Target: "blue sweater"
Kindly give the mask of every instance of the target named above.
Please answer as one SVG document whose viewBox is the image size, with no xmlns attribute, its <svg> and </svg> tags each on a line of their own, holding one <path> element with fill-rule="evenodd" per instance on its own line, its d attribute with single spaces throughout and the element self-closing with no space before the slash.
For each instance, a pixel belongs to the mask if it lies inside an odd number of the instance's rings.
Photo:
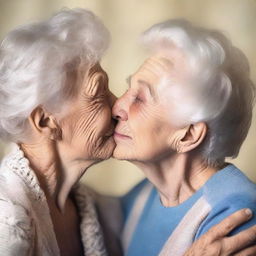
<svg viewBox="0 0 256 256">
<path fill-rule="evenodd" d="M 242 172 L 231 164 L 226 167 L 215 174 L 194 194 L 184 202 L 177 206 L 167 208 L 161 205 L 157 191 L 154 187 L 150 192 L 141 213 L 133 233 L 127 250 L 125 254 L 131 256 L 140 256 L 145 255 L 150 256 L 154 256 L 158 255 L 168 239 L 171 236 L 175 245 L 180 243 L 181 247 L 190 246 L 192 242 L 198 238 L 216 224 L 232 213 L 243 208 L 250 208 L 256 214 L 256 185 L 249 180 Z M 126 222 L 132 210 L 136 199 L 143 189 L 150 181 L 144 180 L 122 198 L 122 205 Z M 232 235 L 251 226 L 256 224 L 256 216 L 248 222 L 232 231 Z M 203 199 L 203 204 L 206 205 L 207 212 L 202 218 L 198 216 L 201 210 L 199 206 L 194 205 Z M 183 221 L 186 226 L 192 226 L 193 233 L 191 227 L 187 229 L 178 225 Z M 178 256 L 178 251 L 174 256 Z M 196 224 L 193 226 L 193 221 Z"/>
</svg>

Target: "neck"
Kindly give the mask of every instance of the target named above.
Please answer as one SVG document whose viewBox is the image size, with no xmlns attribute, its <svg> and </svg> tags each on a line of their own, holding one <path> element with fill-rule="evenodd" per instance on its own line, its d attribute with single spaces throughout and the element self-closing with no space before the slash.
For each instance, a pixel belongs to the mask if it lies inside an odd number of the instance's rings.
<svg viewBox="0 0 256 256">
<path fill-rule="evenodd" d="M 58 195 L 57 193 L 56 201 L 58 206 L 61 211 L 64 211 L 64 209 L 67 198 L 69 198 L 70 192 L 71 191 L 73 186 L 80 180 L 81 176 L 85 173 L 88 168 L 94 164 L 94 162 L 92 161 L 88 161 L 83 160 L 79 161 L 72 161 L 68 163 L 63 164 L 61 181 L 59 186 L 57 190 L 58 190 Z"/>
<path fill-rule="evenodd" d="M 157 189 L 159 193 L 162 204 L 166 207 L 174 206 L 178 205 L 186 200 L 196 192 L 217 170 L 208 166 L 198 157 L 194 156 L 192 157 L 187 154 L 175 154 L 159 161 L 151 162 L 136 162 L 135 164 L 144 172 L 146 176 L 150 181 Z"/>
<path fill-rule="evenodd" d="M 91 161 L 66 161 L 64 162 L 60 160 L 65 158 L 60 157 L 56 148 L 56 142 L 51 140 L 47 141 L 33 144 L 19 144 L 29 162 L 31 167 L 35 173 L 39 181 L 39 183 L 45 194 L 48 202 L 49 206 L 58 208 L 62 212 L 64 212 L 66 202 L 70 195 L 70 191 L 87 169 L 87 168 L 93 164 Z"/>
</svg>

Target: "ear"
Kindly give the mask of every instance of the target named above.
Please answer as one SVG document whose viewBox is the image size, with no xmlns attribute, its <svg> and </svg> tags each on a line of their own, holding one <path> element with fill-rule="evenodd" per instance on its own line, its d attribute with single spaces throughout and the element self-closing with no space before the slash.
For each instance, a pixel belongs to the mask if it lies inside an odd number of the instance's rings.
<svg viewBox="0 0 256 256">
<path fill-rule="evenodd" d="M 40 136 L 42 138 L 46 138 L 54 140 L 58 140 L 61 139 L 61 130 L 54 116 L 50 113 L 45 110 L 42 106 L 37 106 L 32 112 L 29 117 L 29 122 L 31 127 L 33 131 L 36 136 Z"/>
<path fill-rule="evenodd" d="M 198 147 L 202 142 L 206 136 L 207 131 L 207 127 L 206 123 L 202 122 L 199 122 L 199 123 L 188 125 L 190 126 L 186 127 L 186 131 L 187 132 L 183 133 L 184 135 L 179 141 L 178 145 L 177 146 L 177 150 L 179 153 L 183 153 L 188 152 Z"/>
</svg>

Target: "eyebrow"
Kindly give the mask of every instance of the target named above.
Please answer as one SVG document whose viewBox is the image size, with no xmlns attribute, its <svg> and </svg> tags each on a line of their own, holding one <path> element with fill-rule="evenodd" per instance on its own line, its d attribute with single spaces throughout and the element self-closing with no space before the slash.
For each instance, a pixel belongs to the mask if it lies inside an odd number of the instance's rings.
<svg viewBox="0 0 256 256">
<path fill-rule="evenodd" d="M 152 85 L 149 83 L 143 80 L 139 79 L 138 82 L 140 84 L 148 89 L 152 98 L 155 100 L 156 100 L 156 95 L 152 88 Z M 129 89 L 131 85 L 131 83 L 132 75 L 129 75 L 126 79 L 126 81 L 128 85 Z"/>
</svg>

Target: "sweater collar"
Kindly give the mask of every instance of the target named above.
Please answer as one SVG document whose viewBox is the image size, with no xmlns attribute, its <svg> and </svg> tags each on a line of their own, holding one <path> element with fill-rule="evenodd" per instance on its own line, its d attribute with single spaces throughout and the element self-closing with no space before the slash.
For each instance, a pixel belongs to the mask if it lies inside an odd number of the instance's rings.
<svg viewBox="0 0 256 256">
<path fill-rule="evenodd" d="M 17 144 L 13 144 L 12 146 L 13 148 L 11 152 L 3 159 L 2 165 L 5 165 L 21 178 L 26 185 L 33 196 L 33 198 L 37 200 L 38 201 L 42 200 L 46 200 L 45 195 L 39 184 L 38 178 L 37 177 L 35 173 L 29 165 L 29 161 L 24 155 L 24 153 Z"/>
<path fill-rule="evenodd" d="M 88 256 L 95 255 L 105 256 L 107 253 L 105 248 L 103 235 L 100 224 L 98 220 L 97 214 L 93 198 L 87 188 L 82 184 L 78 183 L 72 190 L 74 194 L 76 203 L 78 207 L 78 211 L 81 218 L 80 229 L 82 241 L 84 249 L 84 255 Z M 24 155 L 24 153 L 17 144 L 13 144 L 11 152 L 4 158 L 2 162 L 2 166 L 6 166 L 10 170 L 14 172 L 18 176 L 19 176 L 28 188 L 28 191 L 35 200 L 40 202 L 42 201 L 46 201 L 45 193 L 41 188 L 37 177 L 34 171 L 29 165 L 29 161 Z"/>
</svg>

